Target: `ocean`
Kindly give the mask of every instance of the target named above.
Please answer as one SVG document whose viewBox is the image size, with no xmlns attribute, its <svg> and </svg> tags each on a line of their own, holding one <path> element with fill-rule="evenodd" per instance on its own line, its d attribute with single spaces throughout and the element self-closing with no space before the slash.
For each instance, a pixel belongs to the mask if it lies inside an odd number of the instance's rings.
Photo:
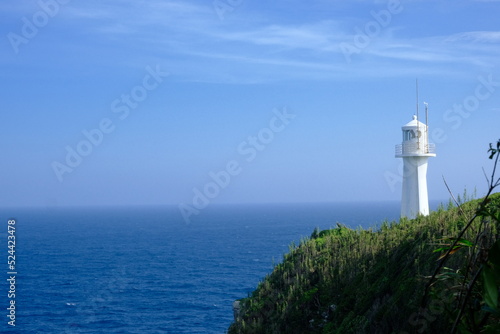
<svg viewBox="0 0 500 334">
<path fill-rule="evenodd" d="M 337 221 L 351 227 L 366 227 L 379 225 L 384 220 L 396 220 L 399 216 L 399 202 L 349 203 L 238 205 L 213 205 L 205 209 L 187 225 L 176 207 L 103 207 L 81 208 L 0 209 L 0 258 L 4 264 L 1 274 L 4 278 L 0 289 L 1 317 L 0 332 L 41 333 L 153 333 L 191 334 L 225 333 L 233 318 L 232 301 L 247 296 L 284 256 L 292 242 L 299 243 L 302 238 L 310 236 L 315 228 L 325 229 L 336 226 Z M 15 275 L 8 274 L 8 219 L 15 219 Z M 15 300 L 15 327 L 9 324 L 9 306 Z M 6 280 L 15 276 L 14 296 L 8 297 L 13 282 Z"/>
</svg>

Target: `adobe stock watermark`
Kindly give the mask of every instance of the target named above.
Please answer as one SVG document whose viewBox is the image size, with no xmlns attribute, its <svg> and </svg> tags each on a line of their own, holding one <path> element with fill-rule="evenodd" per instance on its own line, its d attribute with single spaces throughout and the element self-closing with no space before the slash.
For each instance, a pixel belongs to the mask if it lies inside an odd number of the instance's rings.
<svg viewBox="0 0 500 334">
<path fill-rule="evenodd" d="M 455 131 L 459 129 L 463 123 L 464 119 L 468 118 L 480 108 L 481 102 L 487 100 L 497 91 L 500 86 L 500 81 L 495 81 L 491 73 L 487 75 L 481 75 L 477 77 L 478 82 L 472 94 L 468 95 L 460 102 L 455 104 L 444 112 L 442 117 L 445 122 L 450 124 L 450 128 Z M 387 184 L 393 193 L 396 189 L 396 185 L 402 184 L 403 172 L 403 162 L 401 159 L 397 173 L 387 171 L 383 174 Z M 444 143 L 448 138 L 447 131 L 442 128 L 434 128 L 430 127 L 429 141 L 438 144 Z"/>
<path fill-rule="evenodd" d="M 73 146 L 65 145 L 66 155 L 63 162 L 53 161 L 51 166 L 59 182 L 63 182 L 65 174 L 72 173 L 77 167 L 81 165 L 85 157 L 87 157 L 92 153 L 94 149 L 102 144 L 106 135 L 108 135 L 116 129 L 117 122 L 106 116 L 100 120 L 95 128 L 89 130 L 84 128 L 81 133 L 84 138 Z M 149 93 L 157 88 L 170 73 L 161 71 L 159 64 L 154 69 L 149 66 L 145 67 L 146 72 L 140 84 L 136 85 L 127 93 L 121 94 L 120 97 L 112 101 L 110 107 L 111 111 L 119 121 L 125 120 L 130 114 L 131 110 L 138 108 L 140 104 L 147 98 Z"/>
<path fill-rule="evenodd" d="M 249 136 L 237 146 L 236 150 L 240 157 L 243 158 L 243 163 L 236 159 L 231 160 L 226 163 L 224 169 L 217 172 L 210 171 L 208 174 L 210 181 L 206 182 L 203 186 L 193 188 L 193 196 L 190 204 L 180 203 L 178 207 L 182 216 L 184 221 L 189 224 L 192 215 L 198 215 L 205 208 L 209 205 L 212 200 L 219 196 L 222 190 L 228 187 L 232 180 L 242 172 L 244 163 L 250 163 L 255 160 L 260 152 L 264 151 L 267 146 L 274 140 L 276 134 L 282 132 L 297 115 L 290 113 L 285 106 L 282 110 L 276 109 L 273 110 L 273 116 L 269 121 L 267 126 L 259 130 L 257 134 Z"/>
<path fill-rule="evenodd" d="M 212 3 L 213 8 L 217 15 L 221 21 L 224 20 L 225 16 L 227 12 L 231 13 L 232 12 L 243 3 L 243 0 L 214 0 Z"/>
<path fill-rule="evenodd" d="M 32 39 L 36 37 L 40 30 L 46 26 L 50 21 L 53 18 L 59 13 L 61 6 L 67 4 L 72 0 L 40 0 L 36 2 L 40 9 L 37 11 L 30 17 L 23 16 L 21 19 L 22 23 L 20 33 L 10 32 L 6 36 L 10 43 L 15 54 L 18 54 L 20 50 L 19 47 L 23 44 L 28 44 Z"/>
<path fill-rule="evenodd" d="M 355 34 L 351 43 L 341 42 L 339 46 L 347 62 L 351 64 L 351 56 L 354 54 L 358 54 L 370 45 L 371 41 L 379 35 L 384 28 L 388 27 L 392 20 L 393 16 L 402 12 L 403 10 L 400 0 L 388 0 L 387 5 L 387 9 L 383 9 L 377 12 L 373 10 L 369 12 L 373 19 L 367 22 L 362 29 L 357 26 L 354 28 Z"/>
</svg>

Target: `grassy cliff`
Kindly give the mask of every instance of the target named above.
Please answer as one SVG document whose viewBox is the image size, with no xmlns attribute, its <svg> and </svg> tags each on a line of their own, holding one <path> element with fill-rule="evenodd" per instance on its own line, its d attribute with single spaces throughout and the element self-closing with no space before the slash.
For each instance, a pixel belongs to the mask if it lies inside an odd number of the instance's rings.
<svg viewBox="0 0 500 334">
<path fill-rule="evenodd" d="M 240 310 L 236 320 L 230 327 L 228 333 L 324 333 L 429 333 L 449 332 L 457 311 L 457 290 L 471 280 L 471 255 L 484 253 L 498 238 L 498 221 L 487 216 L 471 219 L 477 211 L 481 201 L 475 200 L 463 204 L 460 211 L 451 204 L 446 210 L 443 206 L 428 216 L 399 222 L 383 223 L 378 230 L 350 229 L 341 225 L 329 230 L 314 231 L 311 237 L 292 249 L 248 298 L 240 300 Z M 437 266 L 439 257 L 470 221 L 472 222 L 437 276 L 427 294 L 427 301 L 422 301 L 427 285 Z M 476 312 L 483 312 L 484 302 L 481 298 L 481 280 L 474 277 L 473 286 L 467 294 Z M 490 211 L 499 212 L 500 194 L 494 194 L 487 205 Z M 498 323 L 498 314 L 481 315 L 482 326 Z M 439 247 L 443 250 L 435 252 Z"/>
</svg>

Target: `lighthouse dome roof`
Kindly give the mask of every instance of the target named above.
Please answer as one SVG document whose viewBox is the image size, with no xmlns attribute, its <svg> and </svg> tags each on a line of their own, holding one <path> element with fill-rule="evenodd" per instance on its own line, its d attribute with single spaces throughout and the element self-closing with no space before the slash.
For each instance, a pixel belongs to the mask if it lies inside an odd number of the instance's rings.
<svg viewBox="0 0 500 334">
<path fill-rule="evenodd" d="M 418 127 L 425 126 L 425 124 L 417 120 L 417 116 L 415 115 L 413 115 L 413 117 L 412 121 L 409 122 L 402 127 L 405 128 L 414 128 Z"/>
</svg>

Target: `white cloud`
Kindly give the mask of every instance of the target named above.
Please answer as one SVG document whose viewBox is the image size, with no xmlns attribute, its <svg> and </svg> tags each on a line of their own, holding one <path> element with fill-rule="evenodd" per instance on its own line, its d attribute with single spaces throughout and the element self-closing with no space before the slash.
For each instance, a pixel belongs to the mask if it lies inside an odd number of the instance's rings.
<svg viewBox="0 0 500 334">
<path fill-rule="evenodd" d="M 334 46 L 342 40 L 345 36 L 339 32 L 338 24 L 332 21 L 325 21 L 307 25 L 279 25 L 275 24 L 262 27 L 249 31 L 239 31 L 227 33 L 219 36 L 220 38 L 260 45 L 283 47 L 295 49 L 303 48 L 319 51 L 332 50 Z"/>
<path fill-rule="evenodd" d="M 460 71 L 469 66 L 490 66 L 495 63 L 500 50 L 500 31 L 474 31 L 451 34 L 447 36 L 405 37 L 403 27 L 392 25 L 381 30 L 379 34 L 371 38 L 368 45 L 352 56 L 352 63 L 347 65 L 339 43 L 353 43 L 357 19 L 350 16 L 327 19 L 311 18 L 308 22 L 303 16 L 285 19 L 274 13 L 266 13 L 274 17 L 267 17 L 261 12 L 256 14 L 246 7 L 245 15 L 235 15 L 226 20 L 220 21 L 210 2 L 198 3 L 176 0 L 129 1 L 119 0 L 105 1 L 89 0 L 84 2 L 71 2 L 61 10 L 59 31 L 67 31 L 70 36 L 84 36 L 89 39 L 81 41 L 77 38 L 65 38 L 61 33 L 61 39 L 53 42 L 63 44 L 81 44 L 82 49 L 89 45 L 88 40 L 94 41 L 92 48 L 107 48 L 108 54 L 132 52 L 128 60 L 129 66 L 140 66 L 154 58 L 188 72 L 191 79 L 196 75 L 194 68 L 207 78 L 211 75 L 218 79 L 222 72 L 230 69 L 242 76 L 245 72 L 252 73 L 253 80 L 267 80 L 266 75 L 272 71 L 274 78 L 296 76 L 307 78 L 344 77 L 350 75 L 383 75 L 428 70 L 435 74 L 438 67 L 441 74 Z M 111 56 L 106 58 L 84 59 L 88 62 L 114 62 Z"/>
<path fill-rule="evenodd" d="M 471 32 L 466 32 L 455 34 L 450 36 L 445 40 L 448 42 L 456 42 L 463 41 L 467 42 L 488 43 L 496 43 L 500 42 L 500 31 L 473 31 Z"/>
</svg>

